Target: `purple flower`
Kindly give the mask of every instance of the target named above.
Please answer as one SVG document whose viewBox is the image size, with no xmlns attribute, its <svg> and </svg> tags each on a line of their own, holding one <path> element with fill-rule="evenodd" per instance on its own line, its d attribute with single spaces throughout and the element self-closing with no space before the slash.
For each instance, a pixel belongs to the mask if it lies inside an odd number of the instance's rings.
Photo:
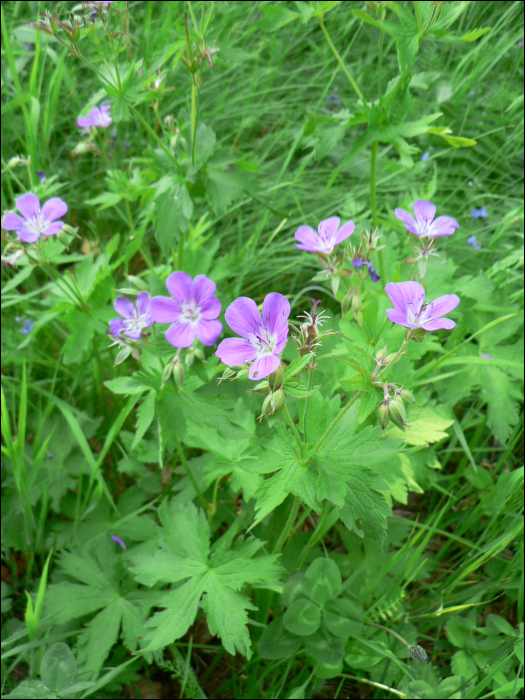
<svg viewBox="0 0 525 700">
<path fill-rule="evenodd" d="M 310 226 L 301 226 L 295 233 L 295 239 L 300 242 L 296 245 L 297 249 L 324 254 L 330 254 L 337 245 L 347 239 L 353 232 L 355 228 L 355 224 L 350 221 L 344 224 L 339 229 L 340 217 L 332 217 L 320 222 L 317 234 Z"/>
<path fill-rule="evenodd" d="M 178 271 L 170 275 L 166 281 L 166 287 L 173 298 L 158 296 L 153 298 L 151 302 L 151 314 L 154 321 L 173 324 L 166 332 L 166 340 L 176 348 L 186 348 L 192 345 L 196 336 L 203 345 L 212 346 L 222 333 L 222 323 L 216 320 L 221 311 L 221 303 L 217 297 L 213 296 L 216 290 L 216 284 L 203 274 L 197 276 L 192 280 L 191 276 L 184 272 Z"/>
<path fill-rule="evenodd" d="M 471 214 L 472 214 L 472 218 L 476 219 L 479 218 L 487 218 L 488 216 L 487 208 L 483 207 L 481 209 L 473 208 Z"/>
<path fill-rule="evenodd" d="M 280 355 L 286 344 L 289 329 L 288 322 L 290 311 L 290 303 L 281 293 L 270 293 L 264 299 L 262 311 L 262 317 L 255 302 L 251 299 L 246 297 L 239 297 L 229 306 L 225 313 L 226 320 L 231 329 L 242 338 L 227 338 L 220 343 L 216 353 L 223 363 L 230 366 L 238 366 L 248 363 L 252 363 L 249 372 L 249 379 L 258 381 L 268 376 L 280 366 Z"/>
<path fill-rule="evenodd" d="M 405 224 L 406 230 L 420 237 L 426 237 L 433 238 L 452 235 L 459 226 L 458 222 L 453 218 L 446 216 L 441 216 L 434 220 L 436 208 L 433 203 L 423 200 L 417 200 L 414 205 L 414 212 L 415 218 L 409 213 L 402 209 L 395 209 L 395 214 L 396 218 Z"/>
<path fill-rule="evenodd" d="M 68 208 L 65 202 L 58 198 L 53 198 L 47 201 L 41 209 L 39 198 L 34 194 L 28 193 L 16 199 L 16 206 L 23 216 L 13 213 L 7 213 L 2 220 L 2 227 L 8 231 L 15 231 L 20 239 L 28 243 L 36 242 L 42 234 L 49 236 L 58 234 L 64 225 L 64 221 L 56 221 L 67 213 Z"/>
<path fill-rule="evenodd" d="M 101 102 L 101 107 L 94 106 L 87 116 L 83 117 L 77 119 L 77 126 L 81 128 L 88 129 L 91 127 L 107 128 L 112 122 L 109 112 L 111 108 L 110 101 Z"/>
<path fill-rule="evenodd" d="M 359 269 L 365 264 L 365 260 L 362 258 L 355 258 L 352 260 L 352 264 L 355 269 Z"/>
<path fill-rule="evenodd" d="M 480 357 L 484 359 L 488 359 L 490 360 L 494 359 L 493 356 L 492 356 L 488 354 L 481 354 Z"/>
<path fill-rule="evenodd" d="M 47 178 L 45 172 L 42 170 L 36 170 L 35 172 L 39 177 L 42 183 L 46 181 Z"/>
<path fill-rule="evenodd" d="M 118 296 L 114 303 L 115 311 L 123 318 L 119 319 L 112 319 L 109 323 L 111 334 L 115 339 L 123 332 L 128 337 L 135 340 L 140 338 L 143 329 L 152 325 L 154 321 L 150 312 L 150 308 L 152 300 L 148 292 L 142 291 L 137 296 L 136 306 L 129 300 L 122 296 Z"/>
<path fill-rule="evenodd" d="M 118 536 L 114 535 L 112 535 L 111 538 L 121 549 L 125 550 L 127 549 L 125 544 L 123 540 Z"/>
<path fill-rule="evenodd" d="M 467 243 L 475 249 L 480 249 L 482 248 L 482 244 L 478 242 L 475 235 L 472 235 L 467 241 Z"/>
<path fill-rule="evenodd" d="M 387 283 L 385 290 L 395 308 L 386 310 L 389 320 L 404 327 L 412 329 L 422 328 L 427 331 L 433 331 L 443 329 L 452 330 L 456 325 L 454 321 L 441 317 L 456 308 L 460 301 L 459 297 L 454 294 L 445 295 L 424 306 L 425 292 L 423 286 L 417 282 L 402 282 L 400 283 Z"/>
<path fill-rule="evenodd" d="M 380 281 L 381 277 L 377 272 L 370 262 L 371 261 L 367 261 L 369 262 L 368 267 L 371 281 L 374 283 Z"/>
<path fill-rule="evenodd" d="M 430 154 L 430 151 L 427 150 L 421 157 L 421 161 L 425 161 L 429 158 Z"/>
</svg>

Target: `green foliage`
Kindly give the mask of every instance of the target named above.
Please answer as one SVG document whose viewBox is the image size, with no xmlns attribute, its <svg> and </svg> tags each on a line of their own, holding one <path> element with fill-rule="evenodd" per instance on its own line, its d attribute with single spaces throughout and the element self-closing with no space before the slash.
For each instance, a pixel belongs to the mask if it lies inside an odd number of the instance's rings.
<svg viewBox="0 0 525 700">
<path fill-rule="evenodd" d="M 69 205 L 62 233 L 25 245 L 14 232 L 2 231 L 2 680 L 5 697 L 119 697 L 156 692 L 155 683 L 175 683 L 181 697 L 310 697 L 393 693 L 407 697 L 521 697 L 523 693 L 523 315 L 522 188 L 523 16 L 518 2 L 368 2 L 362 8 L 329 1 L 285 3 L 114 3 L 109 7 L 36 8 L 30 3 L 2 4 L 2 209 L 14 212 L 18 196 L 31 191 L 43 202 L 58 196 Z M 274 290 L 289 298 L 300 354 L 289 339 L 272 389 L 220 364 L 214 347 L 173 348 L 165 340 L 166 323 L 144 328 L 140 340 L 107 337 L 116 296 L 167 295 L 165 279 L 177 269 L 215 281 L 225 337 L 230 333 L 223 313 L 239 295 L 261 301 Z M 462 301 L 452 315 L 457 327 L 403 344 L 405 330 L 387 320 L 386 282 L 422 281 L 429 300 L 455 292 Z M 421 242 L 394 215 L 396 207 L 411 211 L 417 199 L 432 200 L 439 215 L 455 217 L 461 228 L 436 242 L 438 255 L 412 266 Z M 293 233 L 333 216 L 356 223 L 355 232 L 328 257 L 296 250 Z M 80 133 L 75 120 L 110 98 L 112 125 Z M 394 395 L 402 408 L 383 425 L 379 412 Z M 310 317 L 312 297 L 327 314 L 317 326 Z"/>
<path fill-rule="evenodd" d="M 250 639 L 247 628 L 247 610 L 255 609 L 247 597 L 239 592 L 246 583 L 273 586 L 277 584 L 280 571 L 275 555 L 255 555 L 264 544 L 254 538 L 232 542 L 232 531 L 210 548 L 208 524 L 202 511 L 198 511 L 191 503 L 184 507 L 171 505 L 166 500 L 158 511 L 163 528 L 159 535 L 158 548 L 136 555 L 131 562 L 131 569 L 137 581 L 151 587 L 158 583 L 181 584 L 168 593 L 161 595 L 157 603 L 164 611 L 153 616 L 146 625 L 151 629 L 145 637 L 146 650 L 156 650 L 183 636 L 196 617 L 201 599 L 211 633 L 220 637 L 225 648 L 233 654 L 238 650 L 246 656 L 250 657 Z"/>
</svg>

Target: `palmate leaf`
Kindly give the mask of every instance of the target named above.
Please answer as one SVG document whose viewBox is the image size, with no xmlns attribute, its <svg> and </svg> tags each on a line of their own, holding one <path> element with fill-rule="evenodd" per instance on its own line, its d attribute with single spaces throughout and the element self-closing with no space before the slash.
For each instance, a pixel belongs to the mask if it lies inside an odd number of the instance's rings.
<svg viewBox="0 0 525 700">
<path fill-rule="evenodd" d="M 357 434 L 359 409 L 356 403 L 345 414 L 320 448 L 315 458 L 319 469 L 318 497 L 327 499 L 341 508 L 341 518 L 348 528 L 354 530 L 361 538 L 364 534 L 382 542 L 386 534 L 386 518 L 391 512 L 383 492 L 389 492 L 389 487 L 369 466 L 380 463 L 401 451 L 403 444 L 403 440 L 394 440 L 381 437 L 381 428 L 369 426 Z"/>
<path fill-rule="evenodd" d="M 276 474 L 263 482 L 258 488 L 255 494 L 257 498 L 256 508 L 257 514 L 254 522 L 251 527 L 253 527 L 283 502 L 287 495 L 291 493 L 297 496 L 316 512 L 320 513 L 321 507 L 316 496 L 316 489 L 317 475 L 308 465 L 300 463 L 301 457 L 294 439 L 290 431 L 286 429 L 282 423 L 278 423 L 273 427 L 276 433 L 269 448 L 262 453 L 257 469 L 263 473 L 277 470 Z"/>
<path fill-rule="evenodd" d="M 119 636 L 119 632 L 127 648 L 134 652 L 138 646 L 138 640 L 145 636 L 144 622 L 152 605 L 158 597 L 159 593 L 134 590 L 124 593 L 119 590 L 117 575 L 118 562 L 113 543 L 109 542 L 104 545 L 99 544 L 95 556 L 87 551 L 76 553 L 64 553 L 61 558 L 59 564 L 63 574 L 84 583 L 73 583 L 67 580 L 48 586 L 45 599 L 45 613 L 51 616 L 54 624 L 67 623 L 90 614 L 99 610 L 78 636 L 78 662 L 89 671 L 96 671 L 101 667 Z"/>
<path fill-rule="evenodd" d="M 201 600 L 208 617 L 208 624 L 211 632 L 218 635 L 227 651 L 234 655 L 238 650 L 249 658 L 251 654 L 247 610 L 254 609 L 250 600 L 238 591 L 247 584 L 267 585 L 272 587 L 278 584 L 281 568 L 277 563 L 275 555 L 254 556 L 264 543 L 253 538 L 230 546 L 230 539 L 220 540 L 210 554 L 208 521 L 203 511 L 199 511 L 191 502 L 183 506 L 165 502 L 158 510 L 162 525 L 159 548 L 152 552 L 144 552 L 132 558 L 131 569 L 137 581 L 149 586 L 184 581 L 181 585 L 162 596 L 158 602 L 165 610 L 154 615 L 147 624 L 151 631 L 145 637 L 146 651 L 152 651 L 170 644 L 185 633 L 196 617 Z"/>
</svg>

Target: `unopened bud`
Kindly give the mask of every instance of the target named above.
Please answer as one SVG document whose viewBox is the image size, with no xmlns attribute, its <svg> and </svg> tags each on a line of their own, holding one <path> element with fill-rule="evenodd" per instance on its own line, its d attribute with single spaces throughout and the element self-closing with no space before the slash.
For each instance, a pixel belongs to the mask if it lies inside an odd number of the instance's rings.
<svg viewBox="0 0 525 700">
<path fill-rule="evenodd" d="M 173 368 L 172 377 L 175 384 L 180 390 L 184 382 L 185 375 L 185 371 L 183 366 L 179 361 L 174 364 Z"/>
<path fill-rule="evenodd" d="M 348 292 L 343 299 L 342 303 L 342 307 L 343 313 L 347 313 L 348 311 L 351 307 L 353 295 L 351 292 Z"/>
<path fill-rule="evenodd" d="M 78 227 L 73 227 L 68 224 L 63 224 L 60 233 L 71 235 L 75 237 L 80 238 L 78 234 Z"/>
<path fill-rule="evenodd" d="M 375 357 L 375 360 L 379 363 L 384 363 L 385 360 L 387 356 L 387 347 L 380 349 L 377 353 Z"/>
<path fill-rule="evenodd" d="M 405 426 L 407 425 L 406 420 L 406 414 L 404 406 L 402 400 L 399 398 L 395 398 L 390 402 L 389 407 L 390 414 L 393 419 Z"/>
<path fill-rule="evenodd" d="M 185 363 L 188 368 L 191 367 L 195 359 L 195 357 L 194 348 L 190 347 L 187 351 L 185 358 Z"/>
<path fill-rule="evenodd" d="M 411 391 L 405 389 L 401 389 L 400 394 L 399 392 L 400 397 L 403 401 L 407 401 L 411 403 L 416 403 L 415 397 Z"/>
<path fill-rule="evenodd" d="M 126 360 L 128 356 L 132 353 L 132 349 L 131 347 L 127 345 L 122 348 L 117 355 L 116 359 L 115 360 L 115 366 L 119 365 L 120 364 Z"/>
<path fill-rule="evenodd" d="M 351 307 L 355 314 L 356 314 L 360 311 L 361 307 L 361 300 L 360 296 L 356 292 L 353 296 L 351 304 Z"/>
<path fill-rule="evenodd" d="M 262 409 L 262 415 L 271 415 L 273 412 L 272 399 L 272 395 L 270 392 L 265 398 L 263 402 Z"/>
<path fill-rule="evenodd" d="M 387 355 L 385 359 L 385 364 L 388 365 L 393 361 L 396 356 L 396 353 L 392 353 L 388 355 Z"/>
<path fill-rule="evenodd" d="M 57 235 L 57 238 L 61 244 L 65 247 L 68 247 L 69 243 L 69 239 L 66 233 L 62 230 L 60 230 Z"/>
<path fill-rule="evenodd" d="M 385 401 L 380 404 L 378 415 L 378 419 L 382 429 L 385 430 L 388 425 L 389 421 L 389 409 L 388 405 Z"/>
<path fill-rule="evenodd" d="M 412 658 L 421 662 L 428 662 L 428 656 L 425 650 L 419 645 L 409 646 L 409 651 L 411 658 Z"/>
<path fill-rule="evenodd" d="M 266 380 L 259 382 L 254 388 L 247 392 L 250 396 L 252 392 L 262 392 L 266 393 L 269 389 L 269 384 L 267 380 Z"/>
<path fill-rule="evenodd" d="M 12 168 L 18 165 L 21 161 L 19 157 L 20 156 L 15 156 L 8 161 L 7 166 L 8 168 Z"/>
<path fill-rule="evenodd" d="M 247 379 L 249 375 L 249 370 L 247 369 L 242 369 L 236 373 L 236 379 Z"/>
<path fill-rule="evenodd" d="M 271 394 L 271 401 L 273 409 L 273 412 L 277 411 L 283 404 L 285 400 L 285 396 L 282 390 L 279 389 Z"/>
<path fill-rule="evenodd" d="M 165 385 L 170 379 L 172 375 L 173 369 L 173 364 L 171 361 L 164 369 L 162 376 L 162 387 L 166 386 Z"/>
<path fill-rule="evenodd" d="M 279 366 L 273 373 L 269 375 L 268 380 L 269 387 L 274 391 L 281 389 L 284 381 L 284 374 L 281 366 Z"/>
<path fill-rule="evenodd" d="M 227 380 L 231 380 L 236 376 L 236 372 L 229 368 L 226 368 L 222 376 L 218 378 L 218 384 L 220 385 L 221 382 Z"/>
</svg>

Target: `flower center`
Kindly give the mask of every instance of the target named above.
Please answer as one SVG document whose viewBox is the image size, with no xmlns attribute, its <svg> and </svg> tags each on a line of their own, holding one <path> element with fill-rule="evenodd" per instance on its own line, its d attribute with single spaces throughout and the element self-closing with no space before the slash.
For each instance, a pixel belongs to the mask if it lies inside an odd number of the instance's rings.
<svg viewBox="0 0 525 700">
<path fill-rule="evenodd" d="M 257 349 L 259 355 L 270 355 L 275 353 L 275 349 L 277 342 L 277 338 L 271 336 L 271 334 L 264 328 L 259 327 L 258 329 L 254 329 L 254 336 L 251 340 L 251 344 Z"/>
<path fill-rule="evenodd" d="M 31 232 L 41 234 L 45 228 L 45 226 L 40 213 L 28 220 L 27 227 Z"/>
<path fill-rule="evenodd" d="M 127 332 L 135 332 L 140 331 L 147 326 L 149 318 L 149 313 L 139 315 L 136 309 L 133 312 L 132 318 L 124 320 L 124 324 Z"/>
<path fill-rule="evenodd" d="M 189 300 L 182 303 L 180 308 L 182 319 L 185 323 L 189 323 L 192 325 L 196 325 L 199 321 L 201 317 L 201 311 L 199 306 L 193 300 Z"/>
</svg>

